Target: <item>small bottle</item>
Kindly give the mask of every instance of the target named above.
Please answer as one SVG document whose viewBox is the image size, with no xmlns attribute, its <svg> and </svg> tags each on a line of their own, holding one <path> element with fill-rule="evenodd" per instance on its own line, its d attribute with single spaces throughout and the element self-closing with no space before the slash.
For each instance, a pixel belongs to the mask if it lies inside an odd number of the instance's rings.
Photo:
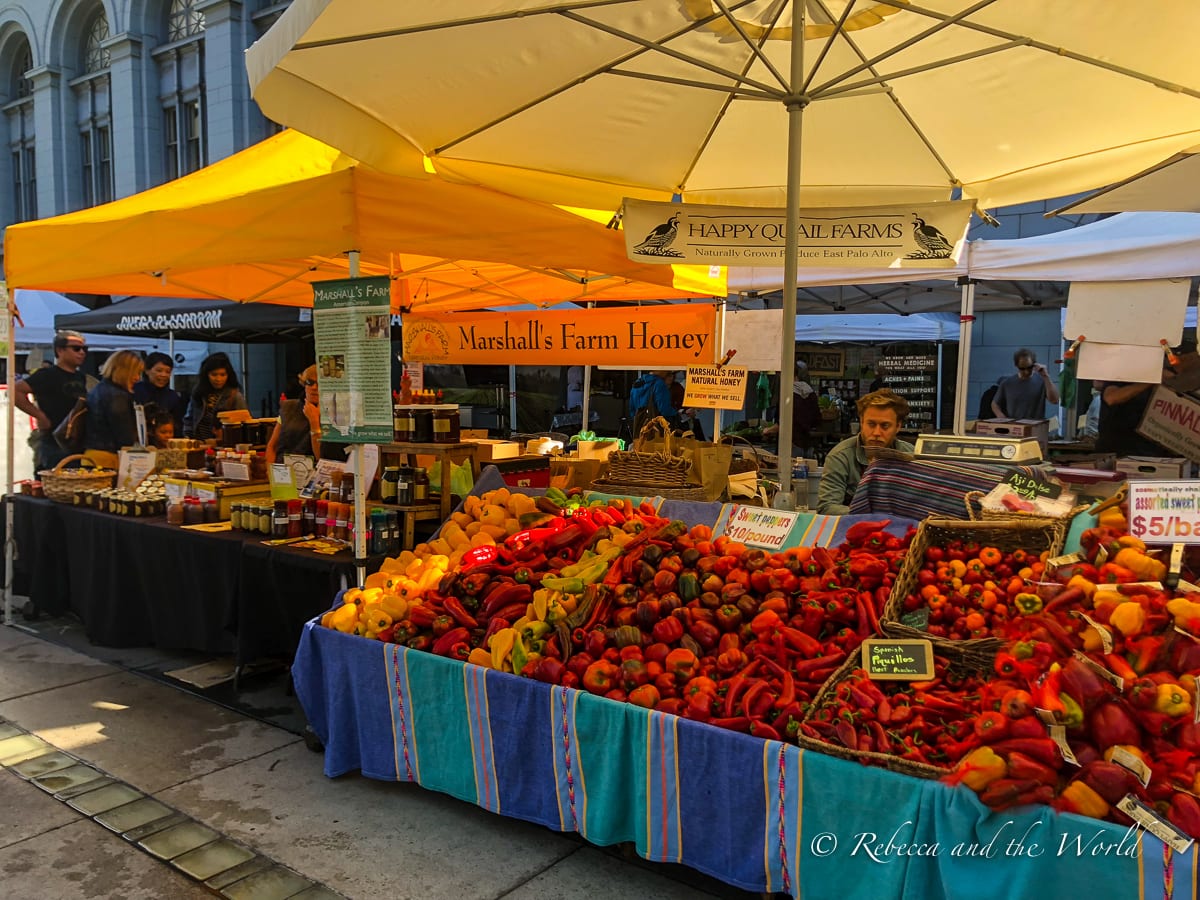
<svg viewBox="0 0 1200 900">
<path fill-rule="evenodd" d="M 218 501 L 214 499 L 208 499 L 203 502 L 203 521 L 206 523 L 214 523 L 220 521 L 220 513 Z"/>
<path fill-rule="evenodd" d="M 315 500 L 315 512 L 314 533 L 320 537 L 326 536 L 327 532 L 327 525 L 329 501 L 324 498 Z"/>
<path fill-rule="evenodd" d="M 288 518 L 287 533 L 287 537 L 291 538 L 302 537 L 303 500 L 297 498 L 287 500 L 287 514 Z"/>
<path fill-rule="evenodd" d="M 171 525 L 184 525 L 184 501 L 181 499 L 173 499 L 168 502 L 167 509 L 167 522 Z M 89 505 L 93 505 L 93 498 L 89 498 Z"/>
<path fill-rule="evenodd" d="M 330 475 L 330 482 L 328 490 L 330 500 L 338 501 L 341 497 L 341 489 L 344 476 L 344 473 L 340 471 L 333 471 Z"/>
<path fill-rule="evenodd" d="M 385 552 L 391 556 L 396 556 L 402 551 L 399 517 L 399 513 L 394 510 L 387 511 L 388 538 Z"/>
<path fill-rule="evenodd" d="M 369 539 L 368 547 L 370 555 L 379 555 L 387 552 L 388 540 L 388 522 L 387 512 L 382 509 L 373 509 L 371 513 Z"/>
<path fill-rule="evenodd" d="M 275 500 L 273 508 L 273 513 L 271 521 L 271 537 L 275 539 L 288 538 L 288 500 Z"/>
<path fill-rule="evenodd" d="M 307 498 L 303 501 L 302 524 L 302 534 L 307 535 L 315 535 L 316 513 L 316 507 L 317 501 L 312 498 Z"/>
<path fill-rule="evenodd" d="M 355 485 L 354 474 L 350 472 L 344 472 L 341 482 L 340 500 L 344 503 L 354 503 L 354 491 Z"/>
<path fill-rule="evenodd" d="M 396 504 L 403 506 L 411 505 L 413 502 L 413 471 L 411 467 L 403 466 L 398 469 L 396 486 L 397 492 Z"/>
<path fill-rule="evenodd" d="M 397 488 L 400 472 L 399 467 L 385 467 L 380 483 L 380 498 L 381 502 L 394 504 L 397 503 Z"/>
<path fill-rule="evenodd" d="M 230 522 L 232 530 L 238 531 L 241 530 L 242 510 L 243 504 L 236 502 L 231 504 L 230 513 Z"/>
<path fill-rule="evenodd" d="M 183 525 L 193 525 L 203 523 L 204 519 L 203 508 L 198 497 L 188 497 L 184 499 L 183 514 Z"/>
<path fill-rule="evenodd" d="M 333 536 L 335 539 L 345 541 L 347 538 L 347 514 L 348 508 L 346 504 L 339 501 L 329 504 L 334 510 L 334 525 Z"/>
<path fill-rule="evenodd" d="M 414 467 L 413 474 L 412 503 L 419 503 L 427 502 L 429 497 L 430 482 L 424 467 Z"/>
</svg>

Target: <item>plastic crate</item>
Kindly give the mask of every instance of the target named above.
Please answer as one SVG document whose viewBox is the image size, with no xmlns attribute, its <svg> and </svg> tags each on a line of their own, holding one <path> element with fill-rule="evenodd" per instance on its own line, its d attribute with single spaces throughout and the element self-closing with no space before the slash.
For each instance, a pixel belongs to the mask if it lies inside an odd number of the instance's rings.
<svg viewBox="0 0 1200 900">
<path fill-rule="evenodd" d="M 504 481 L 509 487 L 526 488 L 548 488 L 550 484 L 550 457 L 533 457 L 497 461 L 490 463 L 496 467 Z"/>
</svg>

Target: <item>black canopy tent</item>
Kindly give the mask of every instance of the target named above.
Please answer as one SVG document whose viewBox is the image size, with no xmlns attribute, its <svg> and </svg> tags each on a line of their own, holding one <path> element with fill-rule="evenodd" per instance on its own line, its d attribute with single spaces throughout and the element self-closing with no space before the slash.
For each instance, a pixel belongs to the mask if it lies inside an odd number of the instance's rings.
<svg viewBox="0 0 1200 900">
<path fill-rule="evenodd" d="M 130 297 L 100 308 L 55 317 L 55 327 L 89 333 L 116 334 L 154 338 L 212 342 L 263 343 L 313 339 L 312 311 L 308 308 L 258 303 L 239 303 L 222 300 L 195 300 L 149 297 Z"/>
</svg>

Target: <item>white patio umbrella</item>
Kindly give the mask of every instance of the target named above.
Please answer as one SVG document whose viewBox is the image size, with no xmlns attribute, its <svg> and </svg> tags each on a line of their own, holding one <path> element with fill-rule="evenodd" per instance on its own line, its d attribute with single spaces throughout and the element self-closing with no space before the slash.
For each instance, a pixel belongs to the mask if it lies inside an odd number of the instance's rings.
<svg viewBox="0 0 1200 900">
<path fill-rule="evenodd" d="M 1191 0 L 1165 0 L 1143 7 L 1116 0 L 1076 3 L 1039 0 L 937 0 L 887 4 L 861 0 L 437 0 L 297 0 L 246 56 L 254 96 L 268 117 L 307 132 L 383 169 L 421 175 L 426 156 L 440 174 L 569 205 L 617 210 L 625 197 L 787 207 L 789 233 L 795 234 L 800 206 L 900 203 L 947 199 L 955 190 L 984 208 L 1060 196 L 1109 184 L 1200 141 L 1200 74 L 1188 36 L 1200 34 L 1200 5 Z M 793 345 L 788 328 L 782 345 L 781 434 L 790 434 Z M 970 347 L 970 287 L 964 289 L 962 347 Z M 790 488 L 790 447 L 780 444 L 783 489 Z M 793 245 L 785 260 L 785 284 L 794 284 L 798 261 Z M 795 291 L 784 289 L 784 316 L 795 312 Z"/>
</svg>

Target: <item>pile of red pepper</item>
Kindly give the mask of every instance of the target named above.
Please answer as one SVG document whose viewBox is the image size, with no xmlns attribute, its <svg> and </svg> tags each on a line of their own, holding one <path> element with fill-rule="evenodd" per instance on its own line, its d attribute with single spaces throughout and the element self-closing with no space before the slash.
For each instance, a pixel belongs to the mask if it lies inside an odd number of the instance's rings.
<svg viewBox="0 0 1200 900">
<path fill-rule="evenodd" d="M 1196 680 L 1200 672 L 1200 603 L 1162 586 L 1165 567 L 1137 540 L 1106 527 L 1084 535 L 1084 558 L 1054 567 L 1030 565 L 1017 572 L 1024 597 L 1002 617 L 993 615 L 975 634 L 994 633 L 1006 639 L 987 682 L 951 685 L 944 669 L 933 683 L 879 688 L 853 675 L 838 687 L 833 704 L 817 712 L 804 727 L 805 734 L 848 747 L 896 753 L 907 759 L 955 769 L 945 781 L 967 784 L 993 809 L 1035 802 L 1129 826 L 1132 822 L 1115 804 L 1131 793 L 1190 835 L 1200 839 L 1200 701 Z M 922 709 L 920 729 L 913 729 L 907 709 L 892 719 L 907 694 L 909 709 L 919 708 L 932 690 L 940 690 L 937 717 Z M 1061 744 L 1051 738 L 1048 723 L 1062 726 Z M 927 563 L 940 565 L 946 557 L 926 554 Z M 943 710 L 947 701 L 958 709 Z"/>
<path fill-rule="evenodd" d="M 713 538 L 705 525 L 667 540 L 657 535 L 625 553 L 604 579 L 612 606 L 611 621 L 575 631 L 563 684 L 578 684 L 594 693 L 767 738 L 796 741 L 807 705 L 823 683 L 865 638 L 878 632 L 878 617 L 905 556 L 911 533 L 902 538 L 887 533 L 887 521 L 861 523 L 850 528 L 845 543 L 836 548 L 794 548 L 777 553 L 748 548 L 725 537 Z"/>
</svg>

